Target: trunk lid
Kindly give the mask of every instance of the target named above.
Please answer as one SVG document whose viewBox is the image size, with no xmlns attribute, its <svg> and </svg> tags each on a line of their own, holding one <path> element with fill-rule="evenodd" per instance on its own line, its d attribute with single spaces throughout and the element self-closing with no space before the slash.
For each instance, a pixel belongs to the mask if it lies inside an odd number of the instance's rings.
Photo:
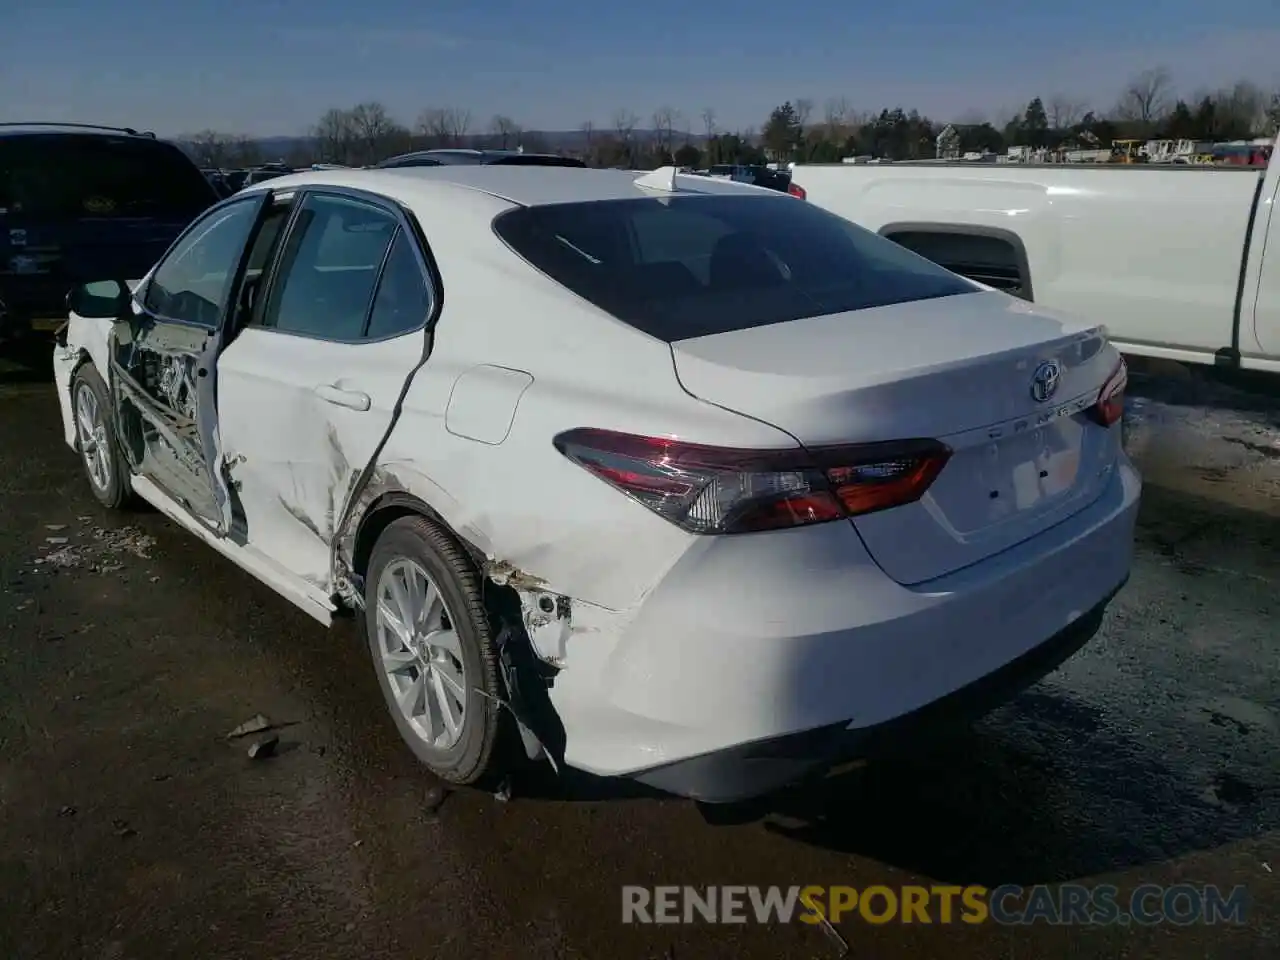
<svg viewBox="0 0 1280 960">
<path fill-rule="evenodd" d="M 954 454 L 921 501 L 852 520 L 872 556 L 887 574 L 903 584 L 922 583 L 970 565 L 1029 538 L 1085 508 L 1104 491 L 1119 449 L 1118 430 L 1106 430 L 1085 416 L 1120 360 L 1099 326 L 1072 321 L 1003 294 L 982 292 L 857 311 L 673 342 L 677 377 L 693 396 L 779 427 L 809 447 L 918 438 L 941 439 Z M 1043 402 L 1032 397 L 1032 377 L 1045 361 L 1058 362 L 1057 389 Z"/>
</svg>

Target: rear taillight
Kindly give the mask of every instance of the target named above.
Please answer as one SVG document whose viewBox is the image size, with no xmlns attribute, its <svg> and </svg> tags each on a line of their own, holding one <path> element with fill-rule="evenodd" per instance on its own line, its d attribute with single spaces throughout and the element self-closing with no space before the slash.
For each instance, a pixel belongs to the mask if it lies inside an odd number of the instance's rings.
<svg viewBox="0 0 1280 960">
<path fill-rule="evenodd" d="M 800 199 L 807 199 L 807 193 L 804 188 L 793 182 L 788 187 L 787 192 L 791 195 Z"/>
<path fill-rule="evenodd" d="M 813 449 L 751 450 L 718 447 L 581 427 L 561 434 L 553 441 L 562 454 L 684 530 L 699 534 L 725 534 L 769 530 L 838 520 L 914 502 L 924 494 L 945 465 L 952 451 L 937 441 L 921 440 Z"/>
<path fill-rule="evenodd" d="M 1123 417 L 1125 392 L 1127 385 L 1127 366 L 1122 357 L 1116 369 L 1104 385 L 1094 406 L 1090 408 L 1089 415 L 1096 422 L 1105 427 L 1110 427 Z"/>
</svg>

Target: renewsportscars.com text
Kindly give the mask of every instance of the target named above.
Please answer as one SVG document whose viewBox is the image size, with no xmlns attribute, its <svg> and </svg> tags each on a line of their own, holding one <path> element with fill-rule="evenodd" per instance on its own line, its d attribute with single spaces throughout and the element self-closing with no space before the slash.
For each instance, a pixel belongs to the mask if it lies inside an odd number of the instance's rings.
<svg viewBox="0 0 1280 960">
<path fill-rule="evenodd" d="M 1142 885 L 1125 894 L 1113 884 L 1034 886 L 1003 885 L 998 887 L 935 885 L 883 886 L 709 886 L 623 886 L 622 891 L 622 922 L 627 924 L 756 923 L 838 923 L 845 919 L 869 923 L 962 924 L 1143 925 L 1244 924 L 1248 898 L 1244 886 L 1223 889 L 1212 885 Z"/>
</svg>

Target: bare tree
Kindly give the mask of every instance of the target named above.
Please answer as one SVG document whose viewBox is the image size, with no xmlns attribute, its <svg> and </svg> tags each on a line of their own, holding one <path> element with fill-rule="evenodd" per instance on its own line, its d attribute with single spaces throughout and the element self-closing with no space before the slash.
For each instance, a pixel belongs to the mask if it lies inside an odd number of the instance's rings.
<svg viewBox="0 0 1280 960">
<path fill-rule="evenodd" d="M 472 116 L 469 110 L 453 108 L 445 111 L 451 145 L 458 146 L 463 145 L 471 126 Z"/>
<path fill-rule="evenodd" d="M 218 168 L 233 166 L 235 149 L 235 138 L 230 135 L 211 130 L 205 130 L 191 136 L 188 141 L 193 157 L 201 167 Z"/>
<path fill-rule="evenodd" d="M 1269 100 L 1268 95 L 1254 83 L 1247 81 L 1239 81 L 1231 88 L 1218 91 L 1213 97 L 1216 117 L 1222 125 L 1236 131 L 1257 132 L 1265 127 Z"/>
<path fill-rule="evenodd" d="M 716 111 L 710 107 L 706 107 L 701 112 L 701 118 L 706 139 L 710 140 L 716 135 L 717 127 L 717 122 Z"/>
<path fill-rule="evenodd" d="M 244 135 L 235 135 L 231 140 L 229 145 L 231 166 L 240 168 L 254 166 L 262 161 L 262 152 L 259 143 Z"/>
<path fill-rule="evenodd" d="M 632 110 L 621 108 L 613 114 L 612 123 L 622 147 L 627 163 L 634 163 L 634 131 L 640 120 Z"/>
<path fill-rule="evenodd" d="M 664 105 L 655 110 L 652 117 L 652 123 L 656 150 L 665 158 L 670 157 L 673 148 L 674 134 L 676 126 L 679 121 L 679 112 L 669 106 Z"/>
<path fill-rule="evenodd" d="M 358 159 L 364 163 L 373 163 L 385 157 L 397 146 L 402 146 L 403 130 L 392 118 L 384 105 L 376 100 L 358 104 L 348 112 L 351 131 L 357 146 Z"/>
<path fill-rule="evenodd" d="M 423 137 L 429 147 L 442 148 L 462 146 L 472 120 L 470 111 L 453 108 L 428 108 L 419 115 L 416 125 L 418 134 Z"/>
<path fill-rule="evenodd" d="M 438 108 L 427 108 L 419 113 L 415 125 L 415 130 L 426 148 L 439 148 L 447 145 L 448 127 L 445 110 Z"/>
<path fill-rule="evenodd" d="M 853 110 L 847 98 L 839 97 L 828 100 L 824 107 L 824 134 L 830 141 L 842 141 L 849 135 Z"/>
<path fill-rule="evenodd" d="M 814 106 L 813 99 L 801 98 L 794 101 L 795 114 L 800 135 L 803 136 L 813 112 Z"/>
<path fill-rule="evenodd" d="M 1047 111 L 1050 128 L 1059 131 L 1066 130 L 1077 125 L 1088 109 L 1087 104 L 1072 99 L 1059 93 L 1050 98 Z"/>
<path fill-rule="evenodd" d="M 520 127 L 512 118 L 502 115 L 495 115 L 492 119 L 490 125 L 490 131 L 501 149 L 506 149 L 519 143 Z"/>
<path fill-rule="evenodd" d="M 355 129 L 350 111 L 337 108 L 331 108 L 323 114 L 312 131 L 320 156 L 324 161 L 342 164 L 348 164 L 352 162 L 357 139 Z"/>
<path fill-rule="evenodd" d="M 1144 71 L 1132 79 L 1122 94 L 1116 110 L 1117 115 L 1120 119 L 1148 124 L 1154 123 L 1164 115 L 1168 108 L 1172 80 L 1169 72 L 1164 66 Z"/>
</svg>

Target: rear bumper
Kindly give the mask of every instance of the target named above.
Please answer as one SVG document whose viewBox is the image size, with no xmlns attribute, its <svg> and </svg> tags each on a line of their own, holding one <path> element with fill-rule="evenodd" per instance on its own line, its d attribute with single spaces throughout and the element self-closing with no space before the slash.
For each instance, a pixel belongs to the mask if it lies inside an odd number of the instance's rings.
<svg viewBox="0 0 1280 960">
<path fill-rule="evenodd" d="M 1119 589 L 1074 623 L 1012 662 L 921 708 L 869 727 L 850 727 L 851 720 L 797 733 L 734 747 L 636 774 L 633 779 L 660 790 L 713 803 L 738 801 L 767 794 L 814 775 L 821 775 L 840 763 L 908 749 L 920 739 L 941 730 L 954 729 L 982 717 L 1056 669 L 1096 635 L 1106 608 Z"/>
<path fill-rule="evenodd" d="M 951 696 L 979 712 L 1047 672 L 1092 636 L 1105 605 L 1129 576 L 1141 480 L 1123 453 L 1101 497 L 1075 516 L 980 563 L 913 588 L 889 579 L 870 557 L 850 524 L 823 524 L 761 536 L 699 538 L 636 608 L 622 613 L 574 605 L 574 631 L 549 696 L 565 728 L 564 762 L 602 776 L 626 776 L 703 800 L 730 800 L 775 788 L 811 770 L 913 729 L 936 711 L 955 712 Z"/>
</svg>

